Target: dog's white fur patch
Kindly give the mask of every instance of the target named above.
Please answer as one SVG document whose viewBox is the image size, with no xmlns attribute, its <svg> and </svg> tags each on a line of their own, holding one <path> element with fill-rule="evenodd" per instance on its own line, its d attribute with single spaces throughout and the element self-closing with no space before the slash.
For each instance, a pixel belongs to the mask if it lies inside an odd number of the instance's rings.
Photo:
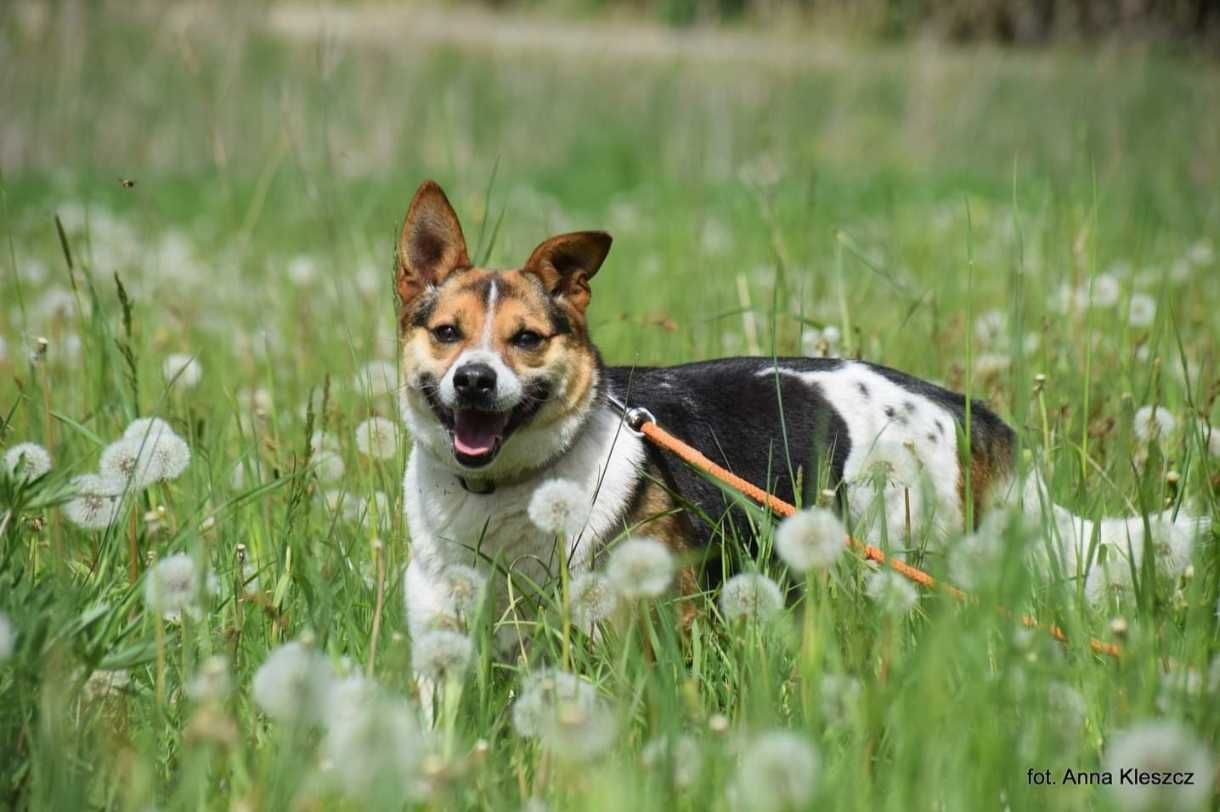
<svg viewBox="0 0 1220 812">
<path fill-rule="evenodd" d="M 407 615 L 413 635 L 434 626 L 438 619 L 452 613 L 440 574 L 448 564 L 469 564 L 492 576 L 499 613 L 508 608 L 503 574 L 492 574 L 492 563 L 541 585 L 558 574 L 559 555 L 554 535 L 535 528 L 528 515 L 529 502 L 538 486 L 552 479 L 569 480 L 588 492 L 592 505 L 582 533 L 561 553 L 571 559 L 573 572 L 588 570 L 595 550 L 616 536 L 646 459 L 641 439 L 623 427 L 619 416 L 606 407 L 589 414 L 582 428 L 568 430 L 576 438 L 569 448 L 528 478 L 498 485 L 492 494 L 472 494 L 459 483 L 447 444 L 439 453 L 428 445 L 417 444 L 410 455 L 404 479 L 405 510 L 413 548 L 406 576 Z"/>
<path fill-rule="evenodd" d="M 790 376 L 817 390 L 846 423 L 851 448 L 845 463 L 844 481 L 855 532 L 874 544 L 886 537 L 893 548 L 903 547 L 909 529 L 911 538 L 917 542 L 930 529 L 942 538 L 962 530 L 963 519 L 958 488 L 959 466 L 955 416 L 932 400 L 901 387 L 863 364 L 848 362 L 828 371 L 801 371 L 776 365 L 757 373 L 759 377 Z"/>
</svg>

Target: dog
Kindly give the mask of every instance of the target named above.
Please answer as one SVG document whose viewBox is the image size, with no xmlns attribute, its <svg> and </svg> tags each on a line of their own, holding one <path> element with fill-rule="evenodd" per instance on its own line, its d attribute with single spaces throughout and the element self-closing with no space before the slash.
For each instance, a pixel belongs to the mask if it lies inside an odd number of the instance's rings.
<svg viewBox="0 0 1220 812">
<path fill-rule="evenodd" d="M 413 635 L 447 624 L 456 612 L 444 570 L 458 563 L 488 571 L 494 564 L 539 585 L 554 577 L 561 552 L 573 571 L 588 570 L 608 544 L 627 533 L 656 537 L 678 553 L 708 555 L 725 532 L 750 530 L 749 517 L 721 489 L 625 426 L 620 404 L 646 408 L 659 424 L 728 469 L 789 502 L 829 501 L 866 540 L 951 536 L 972 530 L 993 507 L 1020 497 L 1031 511 L 1050 504 L 1037 476 L 1017 476 L 1015 432 L 986 405 L 884 366 L 846 359 L 743 357 L 656 368 L 605 366 L 588 330 L 591 283 L 610 251 L 611 236 L 601 231 L 568 232 L 542 241 L 519 268 L 495 270 L 473 266 L 458 218 L 441 188 L 431 180 L 421 185 L 409 206 L 397 245 L 396 280 L 401 358 L 401 413 L 414 442 L 404 477 L 405 508 L 412 549 L 404 583 L 409 623 Z M 1145 532 L 1142 518 L 1090 522 L 1052 505 L 1067 572 L 1083 572 L 1085 552 L 1095 539 L 1124 551 Z M 587 519 L 559 552 L 555 534 L 535 527 L 529 516 L 530 499 L 541 484 L 557 479 L 573 482 L 589 495 Z M 684 592 L 695 588 L 690 567 L 679 585 Z M 1151 521 L 1181 527 L 1166 515 Z"/>
</svg>

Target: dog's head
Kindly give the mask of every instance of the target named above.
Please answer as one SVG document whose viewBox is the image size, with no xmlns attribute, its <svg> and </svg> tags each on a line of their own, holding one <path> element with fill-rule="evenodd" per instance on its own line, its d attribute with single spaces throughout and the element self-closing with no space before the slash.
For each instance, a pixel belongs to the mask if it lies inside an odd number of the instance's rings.
<svg viewBox="0 0 1220 812">
<path fill-rule="evenodd" d="M 441 188 L 429 180 L 417 190 L 407 213 L 397 247 L 396 286 L 399 302 L 403 416 L 416 441 L 458 471 L 491 479 L 542 465 L 569 445 L 590 412 L 599 381 L 600 359 L 588 336 L 585 312 L 590 300 L 589 283 L 610 250 L 611 237 L 602 231 L 576 232 L 553 237 L 540 244 L 520 268 L 496 270 L 475 267 L 470 260 L 458 218 Z"/>
</svg>

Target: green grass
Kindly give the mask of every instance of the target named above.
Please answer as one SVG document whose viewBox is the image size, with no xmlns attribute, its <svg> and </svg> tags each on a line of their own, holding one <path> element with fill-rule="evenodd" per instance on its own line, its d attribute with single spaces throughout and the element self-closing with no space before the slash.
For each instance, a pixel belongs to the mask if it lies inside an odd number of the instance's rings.
<svg viewBox="0 0 1220 812">
<path fill-rule="evenodd" d="M 566 34 L 541 29 L 536 48 L 454 46 L 411 33 L 296 40 L 273 34 L 261 14 L 233 8 L 219 21 L 89 10 L 50 15 L 43 29 L 21 14 L 2 11 L 0 275 L 0 446 L 33 440 L 51 450 L 56 467 L 35 485 L 0 482 L 0 606 L 17 634 L 14 656 L 0 664 L 0 799 L 18 809 L 329 809 L 340 801 L 321 771 L 320 731 L 271 722 L 252 702 L 252 676 L 277 644 L 305 637 L 339 670 L 364 671 L 399 698 L 413 694 L 400 576 L 410 553 L 400 481 L 410 438 L 390 460 L 358 455 L 352 430 L 369 415 L 395 416 L 394 402 L 352 386 L 365 362 L 395 357 L 391 259 L 397 225 L 418 181 L 435 176 L 450 191 L 476 255 L 516 264 L 547 234 L 575 227 L 608 227 L 617 243 L 594 283 L 591 329 L 608 362 L 668 363 L 749 352 L 797 353 L 812 327 L 841 327 L 841 353 L 887 364 L 983 397 L 1017 427 L 1030 464 L 1044 472 L 1056 501 L 1092 518 L 1151 509 L 1180 496 L 1198 514 L 1217 516 L 1217 465 L 1201 426 L 1220 422 L 1220 264 L 1202 246 L 1220 247 L 1220 80 L 1214 67 L 1135 53 L 1017 53 L 810 45 L 809 54 L 626 56 L 550 50 Z M 510 707 L 526 670 L 563 659 L 563 624 L 540 627 L 526 664 L 489 658 L 490 617 L 471 630 L 480 656 L 444 711 L 429 765 L 435 807 L 519 809 L 532 797 L 552 808 L 754 808 L 760 798 L 732 785 L 748 737 L 779 726 L 801 732 L 821 756 L 812 808 L 1111 808 L 1118 797 L 1093 787 L 1029 787 L 1026 770 L 1097 769 L 1117 733 L 1150 718 L 1177 720 L 1215 751 L 1220 715 L 1212 657 L 1220 642 L 1217 544 L 1205 535 L 1185 576 L 1140 572 L 1140 588 L 1089 606 L 1075 586 L 1026 572 L 1014 547 L 980 582 L 978 607 L 927 594 L 910 615 L 888 616 L 864 595 L 867 566 L 847 556 L 772 625 L 727 626 L 709 593 L 689 636 L 678 634 L 670 601 L 597 639 L 569 637 L 571 668 L 595 681 L 619 724 L 612 751 L 589 765 L 567 765 L 512 730 Z M 110 531 L 82 532 L 66 521 L 58 503 L 135 416 L 165 417 L 194 451 L 184 476 L 141 493 Z M 218 578 L 197 619 L 160 624 L 129 577 L 132 538 L 144 573 L 150 561 L 184 551 Z M 697 740 L 705 768 L 687 789 L 640 759 L 649 740 L 685 733 Z M 375 530 L 328 510 L 322 495 L 336 489 L 362 500 L 381 490 L 392 509 Z M 228 657 L 234 691 L 218 704 L 191 700 L 184 688 L 214 654 Z M 324 484 L 306 466 L 309 432 L 323 428 L 338 438 L 346 472 Z M 1153 403 L 1177 416 L 1176 430 L 1150 450 L 1136 442 L 1133 413 Z M 1102 285 L 1119 282 L 1116 304 L 1063 312 L 1054 305 L 1060 286 Z M 169 353 L 197 355 L 204 374 L 196 389 L 167 388 L 160 368 Z M 1063 625 L 1071 643 L 1020 633 L 992 602 Z M 792 582 L 778 558 L 750 560 L 746 533 L 724 542 L 744 565 Z M 1124 625 L 1122 661 L 1094 657 L 1083 642 Z M 95 670 L 125 670 L 127 686 L 100 698 L 84 686 Z M 857 698 L 836 709 L 826 674 L 858 680 Z M 1156 319 L 1133 326 L 1126 311 L 1134 293 L 1153 297 Z M 384 787 L 351 809 L 402 804 Z M 252 415 L 241 393 L 262 388 L 271 405 Z M 937 575 L 949 572 L 947 557 L 931 549 L 920 560 Z M 258 580 L 242 597 L 239 544 Z M 772 524 L 759 513 L 755 536 L 769 551 Z M 48 341 L 44 359 L 28 360 L 37 336 Z M 974 325 L 1000 314 L 994 338 Z M 289 272 L 302 256 L 313 274 Z"/>
</svg>

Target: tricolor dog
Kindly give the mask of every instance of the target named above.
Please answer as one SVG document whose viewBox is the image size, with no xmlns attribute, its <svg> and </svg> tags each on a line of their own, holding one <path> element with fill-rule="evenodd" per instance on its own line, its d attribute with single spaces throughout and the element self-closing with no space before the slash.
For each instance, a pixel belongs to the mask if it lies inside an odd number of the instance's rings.
<svg viewBox="0 0 1220 812">
<path fill-rule="evenodd" d="M 785 499 L 810 505 L 826 491 L 867 540 L 886 534 L 895 547 L 903 537 L 962 533 L 968 515 L 976 524 L 992 504 L 1023 491 L 1027 503 L 1049 505 L 1062 531 L 1069 567 L 1093 536 L 1093 525 L 1047 503 L 1035 477 L 1014 487 L 1014 431 L 985 406 L 962 396 L 888 368 L 851 360 L 811 358 L 729 358 L 664 368 L 606 367 L 588 331 L 591 284 L 611 248 L 611 236 L 596 230 L 547 238 L 518 268 L 492 270 L 472 265 L 457 216 L 439 186 L 426 181 L 410 203 L 396 251 L 401 355 L 401 411 L 414 442 L 405 474 L 404 495 L 412 548 L 405 589 L 413 633 L 447 623 L 454 609 L 445 570 L 451 564 L 504 569 L 537 585 L 554 577 L 563 558 L 577 571 L 593 566 L 606 547 L 627 534 L 653 536 L 677 551 L 708 551 L 728 525 L 746 529 L 747 518 L 721 490 L 627 428 L 612 399 L 649 410 L 661 425 L 732 471 Z M 557 478 L 574 482 L 589 494 L 588 518 L 565 550 L 556 550 L 556 535 L 537 529 L 528 516 L 529 501 L 539 486 Z M 1101 521 L 1100 540 L 1127 549 L 1128 536 L 1143 536 L 1143 522 L 1139 519 Z"/>
</svg>

